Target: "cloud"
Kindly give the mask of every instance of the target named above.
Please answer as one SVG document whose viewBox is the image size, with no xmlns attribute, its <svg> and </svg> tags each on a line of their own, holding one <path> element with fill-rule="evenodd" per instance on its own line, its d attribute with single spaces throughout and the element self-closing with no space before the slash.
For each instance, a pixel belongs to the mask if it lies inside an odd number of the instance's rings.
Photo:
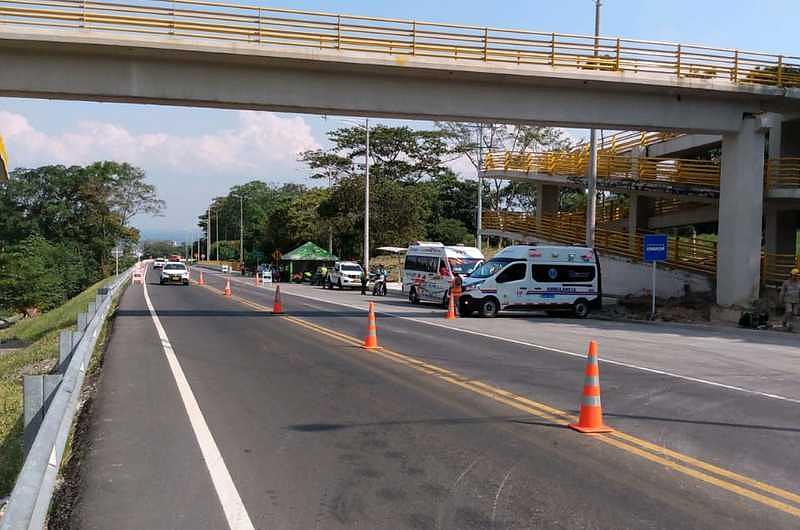
<svg viewBox="0 0 800 530">
<path fill-rule="evenodd" d="M 272 113 L 244 111 L 237 112 L 236 126 L 211 133 L 183 136 L 159 132 L 136 134 L 118 124 L 88 120 L 78 122 L 68 132 L 49 134 L 36 129 L 23 115 L 0 110 L 0 132 L 6 139 L 12 167 L 35 166 L 50 164 L 87 164 L 97 160 L 110 159 L 129 162 L 142 167 L 150 173 L 168 173 L 172 175 L 247 175 L 260 176 L 267 170 L 270 174 L 277 168 L 285 171 L 297 168 L 296 159 L 299 152 L 320 147 L 308 125 L 301 117 L 282 117 Z"/>
</svg>

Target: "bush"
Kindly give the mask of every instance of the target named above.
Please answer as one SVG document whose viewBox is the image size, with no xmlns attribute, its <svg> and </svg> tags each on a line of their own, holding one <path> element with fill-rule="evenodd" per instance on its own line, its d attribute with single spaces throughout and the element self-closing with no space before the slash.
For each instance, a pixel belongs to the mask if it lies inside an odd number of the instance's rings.
<svg viewBox="0 0 800 530">
<path fill-rule="evenodd" d="M 0 259 L 0 305 L 30 315 L 55 307 L 65 300 L 64 282 L 54 261 L 58 256 L 58 249 L 41 236 L 36 233 L 9 247 L 7 252 Z"/>
</svg>

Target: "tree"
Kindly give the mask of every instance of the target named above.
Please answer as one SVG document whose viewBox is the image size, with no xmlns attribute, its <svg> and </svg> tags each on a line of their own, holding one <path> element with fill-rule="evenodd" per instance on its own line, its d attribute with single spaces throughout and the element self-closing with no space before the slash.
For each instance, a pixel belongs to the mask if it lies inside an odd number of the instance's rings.
<svg viewBox="0 0 800 530">
<path fill-rule="evenodd" d="M 164 201 L 160 200 L 157 195 L 155 186 L 145 183 L 145 171 L 126 163 L 121 163 L 110 161 L 96 162 L 85 169 L 86 173 L 103 183 L 108 195 L 107 201 L 110 209 L 119 216 L 123 224 L 127 225 L 135 215 L 143 213 L 155 216 L 161 213 L 165 205 Z"/>
<path fill-rule="evenodd" d="M 66 299 L 66 290 L 62 283 L 59 269 L 52 264 L 57 256 L 56 247 L 41 236 L 34 234 L 12 245 L 0 257 L 0 306 L 32 316 L 58 305 Z"/>
</svg>

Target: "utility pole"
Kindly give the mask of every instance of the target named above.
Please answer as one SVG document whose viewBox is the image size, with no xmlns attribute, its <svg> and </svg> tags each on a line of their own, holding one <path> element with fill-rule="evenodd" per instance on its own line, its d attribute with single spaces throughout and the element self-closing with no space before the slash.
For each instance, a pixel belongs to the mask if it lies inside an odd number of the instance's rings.
<svg viewBox="0 0 800 530">
<path fill-rule="evenodd" d="M 597 132 L 595 128 L 590 129 L 589 149 L 590 147 L 587 177 L 587 195 L 586 218 L 586 245 L 589 247 L 594 247 L 595 236 L 596 214 L 597 176 Z M 594 56 L 598 57 L 599 51 L 600 17 L 602 0 L 595 0 L 595 23 Z"/>
<path fill-rule="evenodd" d="M 370 172 L 370 139 L 369 120 L 367 117 L 365 121 L 366 127 L 366 151 L 365 155 L 366 159 L 365 170 L 365 202 L 364 225 L 364 270 L 365 274 L 369 274 L 369 243 L 370 239 L 369 234 L 369 194 Z"/>
<path fill-rule="evenodd" d="M 241 263 L 244 263 L 243 244 L 243 197 L 240 195 L 231 195 L 239 198 L 240 202 L 240 255 L 239 255 Z"/>
<path fill-rule="evenodd" d="M 478 173 L 477 196 L 477 211 L 476 234 L 476 245 L 479 250 L 482 250 L 482 240 L 481 236 L 482 228 L 482 156 L 483 130 L 482 124 L 479 124 L 477 131 L 477 147 L 478 151 L 477 156 Z"/>
<path fill-rule="evenodd" d="M 211 259 L 211 206 L 209 206 L 207 212 L 207 248 L 206 259 L 210 261 Z"/>
<path fill-rule="evenodd" d="M 215 234 L 216 248 L 216 261 L 219 261 L 219 210 L 218 208 L 214 210 L 215 214 L 215 228 L 216 236 Z"/>
</svg>

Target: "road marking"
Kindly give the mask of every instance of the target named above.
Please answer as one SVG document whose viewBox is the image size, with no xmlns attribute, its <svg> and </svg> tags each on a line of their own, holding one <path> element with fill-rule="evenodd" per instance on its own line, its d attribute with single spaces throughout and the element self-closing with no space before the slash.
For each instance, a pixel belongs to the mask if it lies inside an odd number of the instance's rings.
<svg viewBox="0 0 800 530">
<path fill-rule="evenodd" d="M 169 339 L 157 315 L 148 293 L 146 281 L 144 285 L 144 297 L 151 316 L 161 342 L 162 348 L 166 357 L 198 443 L 229 526 L 230 530 L 254 530 L 253 524 L 230 474 L 219 449 L 205 420 L 202 412 L 179 362 Z"/>
<path fill-rule="evenodd" d="M 766 495 L 766 493 L 800 505 L 800 495 L 753 479 L 668 449 L 619 431 L 610 434 L 592 435 L 591 438 L 704 482 L 799 518 L 800 508 Z M 367 355 L 375 355 L 408 367 L 464 389 L 556 424 L 565 426 L 577 419 L 574 415 L 477 380 L 467 378 L 449 370 L 382 347 L 374 350 L 358 350 Z M 277 316 L 309 330 L 360 348 L 362 340 L 299 318 L 287 315 Z M 235 295 L 232 300 L 260 311 L 270 311 L 265 306 Z M 207 285 L 208 290 L 219 292 L 223 291 Z"/>
<path fill-rule="evenodd" d="M 605 358 L 601 356 L 600 360 L 608 364 L 646 372 L 682 380 L 716 387 L 766 398 L 779 400 L 796 404 L 800 404 L 800 399 L 750 389 L 686 375 Z M 585 354 L 567 351 L 550 346 L 542 345 L 530 342 L 467 329 L 422 319 L 395 314 L 385 310 L 377 309 L 375 313 L 395 318 L 408 320 L 413 322 L 491 339 L 539 349 L 579 358 L 585 358 Z M 303 294 L 291 292 L 284 292 L 283 294 L 339 306 L 366 311 L 363 307 L 347 303 L 322 299 Z M 250 285 L 234 279 L 233 281 L 245 285 Z"/>
</svg>

